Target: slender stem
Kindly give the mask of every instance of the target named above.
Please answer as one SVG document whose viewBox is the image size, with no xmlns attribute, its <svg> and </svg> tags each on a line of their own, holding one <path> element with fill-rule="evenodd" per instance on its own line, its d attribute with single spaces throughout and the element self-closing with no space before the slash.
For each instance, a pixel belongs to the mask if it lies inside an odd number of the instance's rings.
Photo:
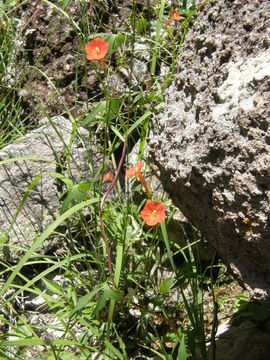
<svg viewBox="0 0 270 360">
<path fill-rule="evenodd" d="M 109 246 L 102 218 L 102 211 L 104 203 L 106 199 L 113 187 L 116 182 L 120 172 L 123 163 L 126 150 L 127 142 L 125 141 L 123 146 L 122 155 L 113 181 L 108 189 L 105 193 L 101 201 L 99 208 L 99 213 L 98 215 L 101 227 L 101 231 L 103 236 L 103 239 L 105 244 L 109 270 L 110 274 L 113 284 L 113 285 L 117 290 L 117 287 L 115 283 L 113 274 L 112 270 L 112 266 Z"/>
<path fill-rule="evenodd" d="M 162 222 L 161 225 L 161 229 L 162 233 L 166 248 L 169 260 L 171 264 L 171 266 L 176 276 L 177 272 L 177 271 L 173 258 L 168 237 L 166 226 L 165 222 Z"/>
<path fill-rule="evenodd" d="M 106 67 L 105 64 L 104 58 L 100 59 L 100 61 L 104 70 L 105 70 Z"/>
<path fill-rule="evenodd" d="M 138 177 L 139 179 L 143 187 L 144 187 L 147 194 L 148 195 L 150 195 L 150 191 L 148 186 L 144 178 L 140 172 L 138 175 Z"/>
<path fill-rule="evenodd" d="M 101 212 L 105 201 L 107 197 L 111 191 L 116 182 L 118 177 L 123 163 L 126 150 L 127 144 L 127 143 L 125 140 L 122 152 L 122 155 L 119 163 L 118 166 L 115 176 L 112 183 L 110 185 L 108 189 L 105 193 L 101 201 L 99 208 L 100 212 Z"/>
<path fill-rule="evenodd" d="M 157 55 L 159 44 L 160 37 L 161 27 L 164 11 L 166 1 L 165 0 L 161 0 L 160 7 L 159 15 L 156 28 L 156 34 L 154 44 L 154 46 L 152 50 L 152 60 L 150 74 L 151 72 L 151 77 L 155 75 L 156 66 L 157 60 Z"/>
<path fill-rule="evenodd" d="M 101 211 L 99 211 L 99 214 L 98 214 L 100 222 L 102 235 L 103 235 L 103 239 L 105 244 L 107 256 L 109 269 L 110 275 L 112 279 L 112 280 L 114 284 L 114 280 L 112 270 L 111 260 L 109 247 L 108 242 L 106 235 L 103 222 L 102 217 Z"/>
</svg>

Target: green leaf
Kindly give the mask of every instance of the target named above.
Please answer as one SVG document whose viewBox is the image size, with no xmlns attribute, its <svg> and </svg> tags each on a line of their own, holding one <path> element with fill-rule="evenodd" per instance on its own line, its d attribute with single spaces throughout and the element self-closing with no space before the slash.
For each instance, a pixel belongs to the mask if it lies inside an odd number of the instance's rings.
<svg viewBox="0 0 270 360">
<path fill-rule="evenodd" d="M 89 191 L 91 189 L 92 185 L 92 183 L 90 182 L 86 182 L 82 183 L 79 183 L 78 186 L 79 190 L 82 191 Z"/>
<path fill-rule="evenodd" d="M 141 160 L 142 158 L 143 150 L 145 143 L 148 130 L 149 119 L 147 119 L 143 125 L 141 130 L 141 134 L 139 146 L 138 160 Z"/>
<path fill-rule="evenodd" d="M 10 163 L 18 161 L 34 161 L 43 162 L 54 163 L 54 161 L 46 159 L 42 157 L 34 156 L 17 156 L 19 157 L 11 158 L 0 161 L 0 165 L 4 165 Z"/>
<path fill-rule="evenodd" d="M 78 126 L 84 126 L 88 125 L 95 120 L 98 116 L 103 118 L 105 122 L 105 120 L 111 120 L 119 115 L 119 108 L 122 102 L 122 100 L 118 98 L 113 98 L 108 101 L 102 101 L 96 105 L 96 106 L 83 120 L 79 121 Z"/>
<path fill-rule="evenodd" d="M 61 209 L 61 213 L 64 213 L 71 206 L 75 204 L 81 203 L 83 201 L 89 198 L 89 196 L 86 191 L 90 189 L 91 184 L 89 183 L 84 183 L 82 184 L 78 184 L 74 185 L 66 192 L 67 196 L 63 202 Z"/>
<path fill-rule="evenodd" d="M 102 289 L 102 285 L 98 287 L 97 287 L 94 289 L 89 293 L 85 295 L 81 298 L 79 300 L 77 304 L 73 310 L 72 310 L 70 314 L 70 318 L 72 318 L 75 314 L 86 306 L 98 292 Z"/>
<path fill-rule="evenodd" d="M 170 289 L 173 284 L 175 280 L 174 278 L 168 279 L 165 278 L 164 280 L 163 278 L 160 284 L 160 293 L 164 295 L 165 295 L 169 293 Z"/>
<path fill-rule="evenodd" d="M 107 299 L 113 300 L 117 302 L 121 300 L 123 296 L 123 292 L 119 291 L 117 291 L 111 288 L 106 284 L 107 285 L 103 287 L 105 288 L 104 294 L 105 294 Z"/>
<path fill-rule="evenodd" d="M 187 358 L 187 354 L 185 346 L 185 336 L 183 333 L 180 345 L 178 351 L 177 360 L 186 360 Z"/>
<path fill-rule="evenodd" d="M 157 111 L 160 110 L 161 106 L 161 104 L 157 104 L 153 109 L 149 110 L 146 111 L 132 126 L 131 125 L 127 131 L 126 136 L 127 136 L 131 135 L 134 130 L 143 122 L 155 112 L 153 111 Z"/>
<path fill-rule="evenodd" d="M 121 300 L 123 296 L 123 293 L 119 291 L 117 291 L 109 287 L 107 283 L 106 282 L 103 286 L 103 290 L 104 290 L 103 294 L 99 300 L 94 311 L 95 316 L 100 310 L 102 310 L 105 306 L 106 302 L 109 300 L 113 300 L 116 302 L 117 302 Z"/>
<path fill-rule="evenodd" d="M 55 306 L 63 306 L 64 302 L 63 304 L 62 299 L 59 299 L 59 297 L 54 296 L 44 293 L 41 294 L 41 295 L 44 300 L 47 304 L 50 304 L 50 309 L 54 308 L 52 307 Z"/>
<path fill-rule="evenodd" d="M 9 238 L 8 234 L 6 233 L 1 233 L 0 236 L 0 245 L 4 245 L 8 242 Z"/>
<path fill-rule="evenodd" d="M 110 100 L 109 105 L 109 120 L 110 120 L 118 116 L 119 112 L 119 108 L 122 102 L 122 100 L 118 98 L 114 98 Z"/>
<path fill-rule="evenodd" d="M 115 126 L 111 125 L 110 128 L 123 143 L 125 140 L 124 138 Z"/>
<path fill-rule="evenodd" d="M 80 358 L 73 354 L 73 353 L 66 351 L 61 351 L 61 360 L 79 360 Z M 46 359 L 47 360 L 55 360 L 55 355 L 51 353 Z"/>
<path fill-rule="evenodd" d="M 62 296 L 63 296 L 63 287 L 62 287 L 58 284 L 51 280 L 44 278 L 43 277 L 43 281 L 46 287 L 51 291 L 53 292 L 51 293 L 56 293 Z"/>
<path fill-rule="evenodd" d="M 247 297 L 242 294 L 240 294 L 236 300 L 234 302 L 234 310 L 236 311 L 240 311 L 246 308 L 247 305 L 250 300 L 249 297 Z"/>
<path fill-rule="evenodd" d="M 106 101 L 101 101 L 101 102 L 97 104 L 95 108 L 86 116 L 84 120 L 80 121 L 79 120 L 78 126 L 84 126 L 88 125 L 95 119 L 97 115 L 100 115 L 105 111 L 106 107 Z"/>
<path fill-rule="evenodd" d="M 61 4 L 61 8 L 64 10 L 65 10 L 71 1 L 72 0 L 62 0 Z"/>
<path fill-rule="evenodd" d="M 106 40 L 109 44 L 109 47 L 108 52 L 110 53 L 116 51 L 126 40 L 126 35 L 122 34 L 113 34 L 106 38 Z"/>
<path fill-rule="evenodd" d="M 93 198 L 77 205 L 68 210 L 63 214 L 59 217 L 51 224 L 48 227 L 38 238 L 32 245 L 30 249 L 26 253 L 19 261 L 17 265 L 16 265 L 8 279 L 6 280 L 5 284 L 1 287 L 0 292 L 0 299 L 5 292 L 9 287 L 12 283 L 13 279 L 16 277 L 20 270 L 25 264 L 32 255 L 42 244 L 55 230 L 58 226 L 68 218 L 85 207 L 93 204 L 98 202 L 100 200 L 97 198 Z"/>
<path fill-rule="evenodd" d="M 176 267 L 173 258 L 172 253 L 170 247 L 169 239 L 168 238 L 166 226 L 165 222 L 162 222 L 161 224 L 161 228 L 163 237 L 167 252 L 167 254 L 171 264 L 171 266 L 174 272 L 176 273 Z"/>
<path fill-rule="evenodd" d="M 32 338 L 30 339 L 11 340 L 3 341 L 1 343 L 1 346 L 28 346 L 41 345 L 45 345 L 43 340 L 42 340 L 38 338 Z"/>
<path fill-rule="evenodd" d="M 93 314 L 96 315 L 104 308 L 107 300 L 105 293 L 103 293 L 101 297 L 98 301 L 94 310 Z"/>
<path fill-rule="evenodd" d="M 136 26 L 136 31 L 140 34 L 145 33 L 147 29 L 148 25 L 148 21 L 145 19 L 143 15 L 142 14 L 138 20 L 137 19 Z"/>
</svg>

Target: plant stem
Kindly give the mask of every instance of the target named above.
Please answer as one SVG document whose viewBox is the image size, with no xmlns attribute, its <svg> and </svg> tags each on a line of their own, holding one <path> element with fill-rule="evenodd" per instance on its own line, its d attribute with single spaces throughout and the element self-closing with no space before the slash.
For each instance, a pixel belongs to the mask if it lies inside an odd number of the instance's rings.
<svg viewBox="0 0 270 360">
<path fill-rule="evenodd" d="M 160 7 L 159 16 L 157 21 L 156 32 L 155 40 L 153 50 L 153 55 L 152 60 L 150 74 L 151 72 L 151 77 L 153 77 L 155 73 L 156 67 L 157 57 L 157 53 L 159 44 L 161 27 L 164 12 L 165 4 L 165 0 L 161 0 Z"/>
<path fill-rule="evenodd" d="M 145 190 L 148 196 L 149 194 L 150 196 L 150 191 L 148 186 L 144 178 L 140 172 L 138 175 L 139 180 L 144 188 L 145 188 Z"/>
<path fill-rule="evenodd" d="M 125 141 L 123 146 L 122 155 L 118 165 L 117 171 L 113 180 L 113 181 L 106 192 L 105 193 L 101 201 L 99 208 L 99 213 L 98 215 L 101 227 L 101 231 L 103 236 L 103 239 L 105 244 L 109 270 L 111 278 L 113 282 L 113 286 L 117 289 L 117 287 L 115 283 L 113 274 L 112 270 L 112 266 L 109 246 L 106 234 L 104 227 L 102 216 L 102 211 L 104 203 L 106 199 L 116 182 L 120 172 L 123 163 L 126 150 L 127 142 Z"/>
</svg>

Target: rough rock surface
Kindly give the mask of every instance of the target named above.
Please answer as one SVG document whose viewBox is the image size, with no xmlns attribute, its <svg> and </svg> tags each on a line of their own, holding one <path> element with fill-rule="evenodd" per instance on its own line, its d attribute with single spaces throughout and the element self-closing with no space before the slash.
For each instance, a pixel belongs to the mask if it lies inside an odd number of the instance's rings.
<svg viewBox="0 0 270 360">
<path fill-rule="evenodd" d="M 12 262 L 16 262 L 24 252 L 19 248 L 26 249 L 31 246 L 35 236 L 45 230 L 47 226 L 59 216 L 61 204 L 59 200 L 61 193 L 65 188 L 61 188 L 61 182 L 57 181 L 55 177 L 48 174 L 48 172 L 56 172 L 64 174 L 76 184 L 81 181 L 90 181 L 96 174 L 98 168 L 102 162 L 102 154 L 94 144 L 89 144 L 88 130 L 80 129 L 79 136 L 75 135 L 72 142 L 69 162 L 65 156 L 70 143 L 72 128 L 71 122 L 63 117 L 59 116 L 51 119 L 38 129 L 31 132 L 14 143 L 5 147 L 0 153 L 0 161 L 20 157 L 42 157 L 45 161 L 33 161 L 29 159 L 15 161 L 0 164 L 0 233 L 7 231 L 28 187 L 37 175 L 44 174 L 38 181 L 27 198 L 9 233 L 8 245 L 4 254 L 6 259 Z M 44 242 L 38 252 L 51 253 L 56 250 L 63 250 L 63 243 L 59 241 L 58 237 L 54 236 Z M 93 166 L 88 165 L 91 158 Z M 67 165 L 69 163 L 69 171 Z"/>
<path fill-rule="evenodd" d="M 151 153 L 161 172 L 161 178 L 166 190 L 183 213 L 204 234 L 231 271 L 250 292 L 254 299 L 270 302 L 270 221 L 269 208 L 270 186 L 270 129 L 269 125 L 270 113 L 269 107 L 270 97 L 270 2 L 255 0 L 220 0 L 207 3 L 186 39 L 184 49 L 180 58 L 174 82 L 168 91 L 164 109 L 159 118 L 159 123 L 150 141 Z"/>
</svg>

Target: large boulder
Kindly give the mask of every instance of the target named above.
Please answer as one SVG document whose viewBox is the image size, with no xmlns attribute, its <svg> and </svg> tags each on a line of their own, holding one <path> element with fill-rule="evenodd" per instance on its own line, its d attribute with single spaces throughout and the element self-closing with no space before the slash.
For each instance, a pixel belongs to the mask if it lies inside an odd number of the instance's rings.
<svg viewBox="0 0 270 360">
<path fill-rule="evenodd" d="M 174 82 L 167 92 L 166 101 L 150 143 L 151 153 L 161 172 L 161 179 L 166 189 L 185 216 L 204 234 L 231 271 L 250 292 L 253 299 L 270 302 L 270 224 L 269 207 L 270 185 L 270 46 L 270 2 L 258 0 L 219 0 L 207 2 L 186 39 L 183 51 L 180 57 Z"/>
</svg>

